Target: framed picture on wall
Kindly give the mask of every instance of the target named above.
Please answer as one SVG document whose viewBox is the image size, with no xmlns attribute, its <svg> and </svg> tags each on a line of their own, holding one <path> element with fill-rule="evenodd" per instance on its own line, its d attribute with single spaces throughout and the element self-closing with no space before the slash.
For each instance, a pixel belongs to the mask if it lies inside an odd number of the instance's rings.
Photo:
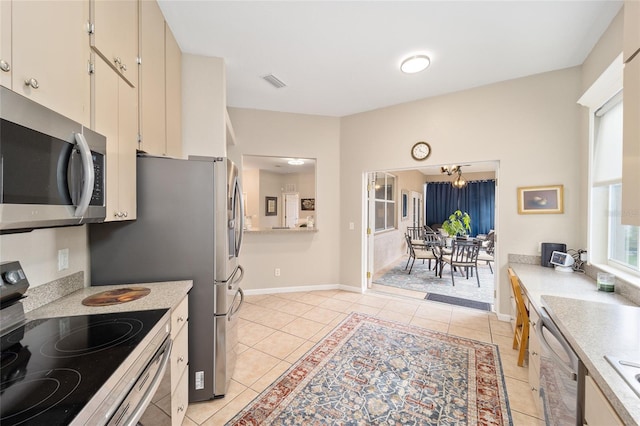
<svg viewBox="0 0 640 426">
<path fill-rule="evenodd" d="M 315 209 L 315 199 L 313 198 L 302 198 L 301 201 L 301 210 L 306 211 L 314 211 Z"/>
<path fill-rule="evenodd" d="M 563 205 L 563 185 L 554 185 L 550 186 L 518 187 L 518 214 L 556 214 L 564 212 Z"/>
<path fill-rule="evenodd" d="M 409 208 L 408 202 L 408 198 L 409 194 L 406 190 L 402 190 L 401 193 L 401 220 L 407 220 L 408 218 L 408 206 Z"/>
<path fill-rule="evenodd" d="M 268 216 L 277 216 L 277 197 L 273 197 L 267 196 L 265 198 L 265 215 Z"/>
</svg>

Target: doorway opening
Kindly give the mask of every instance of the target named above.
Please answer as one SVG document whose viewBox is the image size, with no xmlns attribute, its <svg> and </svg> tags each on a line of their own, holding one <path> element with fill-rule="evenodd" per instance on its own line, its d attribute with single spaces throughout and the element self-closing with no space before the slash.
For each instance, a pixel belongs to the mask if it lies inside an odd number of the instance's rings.
<svg viewBox="0 0 640 426">
<path fill-rule="evenodd" d="M 441 169 L 453 167 L 439 165 L 416 169 L 375 171 L 366 173 L 367 188 L 364 192 L 367 228 L 365 251 L 367 277 L 366 282 L 367 291 L 397 294 L 407 297 L 432 300 L 489 310 L 495 305 L 498 295 L 498 272 L 494 266 L 498 248 L 495 239 L 497 232 L 497 192 L 495 188 L 499 166 L 499 161 L 464 164 L 464 178 L 468 183 L 459 194 L 465 194 L 466 200 L 456 200 L 452 207 L 444 207 L 445 199 L 456 193 L 457 188 L 448 191 L 453 179 L 441 173 Z M 446 217 L 457 208 L 471 211 L 472 231 L 466 239 L 479 241 L 481 258 L 475 268 L 455 268 L 452 278 L 450 264 L 441 262 L 442 256 L 451 245 L 436 249 L 436 259 L 421 259 L 416 250 L 431 250 L 431 247 L 421 247 L 414 234 L 417 228 L 424 233 L 435 232 L 440 240 L 447 240 L 446 232 L 442 230 L 443 215 L 434 213 L 434 202 L 446 212 Z M 491 208 L 482 210 L 469 204 L 468 192 L 479 188 L 479 182 L 483 182 L 483 191 L 490 190 L 490 194 L 475 195 L 470 198 L 474 203 L 480 200 Z M 411 235 L 416 252 L 413 258 L 405 235 Z M 435 198 L 434 191 L 438 185 L 444 195 Z M 488 236 L 494 241 L 489 243 Z"/>
</svg>

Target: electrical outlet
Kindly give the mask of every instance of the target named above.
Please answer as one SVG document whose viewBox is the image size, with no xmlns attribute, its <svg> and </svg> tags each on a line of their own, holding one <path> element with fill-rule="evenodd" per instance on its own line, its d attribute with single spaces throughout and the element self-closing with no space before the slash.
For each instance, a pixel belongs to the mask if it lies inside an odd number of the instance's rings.
<svg viewBox="0 0 640 426">
<path fill-rule="evenodd" d="M 274 273 L 275 276 L 278 277 L 281 275 L 281 271 L 280 268 L 275 268 Z"/>
<path fill-rule="evenodd" d="M 68 269 L 69 267 L 69 248 L 64 248 L 66 249 L 62 249 L 58 250 L 58 271 L 62 271 Z"/>
</svg>

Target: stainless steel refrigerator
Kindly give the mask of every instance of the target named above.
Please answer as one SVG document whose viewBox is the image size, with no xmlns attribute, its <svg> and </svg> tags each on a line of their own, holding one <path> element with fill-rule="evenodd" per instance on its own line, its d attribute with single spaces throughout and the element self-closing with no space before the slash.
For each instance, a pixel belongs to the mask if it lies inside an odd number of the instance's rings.
<svg viewBox="0 0 640 426">
<path fill-rule="evenodd" d="M 237 314 L 243 302 L 243 293 L 239 285 L 244 273 L 238 261 L 242 238 L 244 214 L 242 196 L 237 167 L 227 158 L 191 157 L 187 160 L 162 157 L 138 156 L 137 161 L 137 202 L 138 218 L 134 221 L 97 224 L 89 227 L 91 286 L 179 280 L 194 280 L 189 296 L 189 402 L 202 401 L 224 396 L 235 365 L 237 349 Z"/>
</svg>

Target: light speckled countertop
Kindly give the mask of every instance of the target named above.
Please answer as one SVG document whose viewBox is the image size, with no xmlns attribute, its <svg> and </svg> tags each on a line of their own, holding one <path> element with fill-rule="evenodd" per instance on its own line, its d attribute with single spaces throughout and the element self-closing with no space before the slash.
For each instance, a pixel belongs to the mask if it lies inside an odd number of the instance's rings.
<svg viewBox="0 0 640 426">
<path fill-rule="evenodd" d="M 182 300 L 192 287 L 192 281 L 180 281 L 103 286 L 86 287 L 47 304 L 26 314 L 28 320 L 41 318 L 119 312 L 146 310 L 167 308 L 171 309 Z M 89 296 L 105 291 L 135 286 L 148 288 L 152 291 L 146 296 L 134 301 L 114 305 L 97 307 L 81 305 L 82 300 Z"/>
<path fill-rule="evenodd" d="M 538 312 L 543 305 L 549 309 L 551 317 L 585 365 L 590 374 L 626 425 L 640 425 L 640 399 L 604 358 L 606 354 L 640 360 L 640 308 L 627 299 L 618 294 L 598 291 L 594 280 L 582 274 L 560 272 L 539 265 L 519 264 L 510 264 L 520 279 L 526 294 Z"/>
</svg>

